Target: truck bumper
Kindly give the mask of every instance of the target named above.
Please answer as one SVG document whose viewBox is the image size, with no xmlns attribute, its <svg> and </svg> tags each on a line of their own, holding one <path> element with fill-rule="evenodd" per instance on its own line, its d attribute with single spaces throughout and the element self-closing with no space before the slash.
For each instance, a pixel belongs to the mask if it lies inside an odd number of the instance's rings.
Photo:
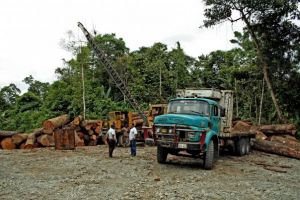
<svg viewBox="0 0 300 200">
<path fill-rule="evenodd" d="M 200 151 L 204 151 L 205 149 L 205 145 L 200 145 L 199 143 L 185 142 L 173 143 L 175 142 L 163 141 L 159 140 L 158 139 L 157 144 L 163 147 L 172 149 L 185 150 Z"/>
</svg>

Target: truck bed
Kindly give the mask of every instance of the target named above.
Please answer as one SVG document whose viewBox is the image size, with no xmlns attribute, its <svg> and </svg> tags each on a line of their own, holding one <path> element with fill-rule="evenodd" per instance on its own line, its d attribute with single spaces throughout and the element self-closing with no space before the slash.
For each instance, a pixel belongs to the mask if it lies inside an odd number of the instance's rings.
<svg viewBox="0 0 300 200">
<path fill-rule="evenodd" d="M 223 133 L 225 132 L 220 133 L 219 137 L 224 138 L 228 138 L 241 137 L 245 136 L 250 137 L 255 137 L 255 134 L 248 131 L 246 132 L 231 132 Z"/>
</svg>

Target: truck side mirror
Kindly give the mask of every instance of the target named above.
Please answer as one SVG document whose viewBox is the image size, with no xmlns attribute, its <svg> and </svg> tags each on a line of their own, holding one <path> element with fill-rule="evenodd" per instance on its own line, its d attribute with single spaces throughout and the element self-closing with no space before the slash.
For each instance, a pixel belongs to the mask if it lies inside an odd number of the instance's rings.
<svg viewBox="0 0 300 200">
<path fill-rule="evenodd" d="M 221 117 L 225 117 L 225 108 L 222 108 L 220 109 L 221 113 Z"/>
</svg>

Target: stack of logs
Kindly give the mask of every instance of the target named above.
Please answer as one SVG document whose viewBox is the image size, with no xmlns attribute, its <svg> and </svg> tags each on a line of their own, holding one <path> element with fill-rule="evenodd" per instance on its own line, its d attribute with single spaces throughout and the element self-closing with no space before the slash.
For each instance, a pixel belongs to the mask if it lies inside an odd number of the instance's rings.
<svg viewBox="0 0 300 200">
<path fill-rule="evenodd" d="M 295 138 L 295 137 L 297 130 L 295 125 L 291 124 L 279 124 L 275 125 L 270 125 L 252 126 L 250 131 L 256 134 L 256 138 L 254 142 L 253 143 L 253 148 L 255 149 L 288 157 L 300 159 L 300 141 Z"/>
<path fill-rule="evenodd" d="M 104 135 L 102 139 L 101 129 L 102 130 L 103 121 L 99 120 L 83 120 L 81 116 L 76 117 L 71 121 L 68 115 L 62 115 L 55 118 L 49 119 L 43 122 L 43 127 L 35 130 L 31 133 L 20 133 L 12 131 L 0 131 L 0 148 L 9 150 L 14 149 L 30 149 L 38 147 L 52 147 L 55 145 L 54 136 L 56 132 L 60 132 L 61 130 L 66 129 L 74 131 L 75 137 L 75 146 L 88 146 L 104 143 L 106 143 L 106 139 Z"/>
</svg>

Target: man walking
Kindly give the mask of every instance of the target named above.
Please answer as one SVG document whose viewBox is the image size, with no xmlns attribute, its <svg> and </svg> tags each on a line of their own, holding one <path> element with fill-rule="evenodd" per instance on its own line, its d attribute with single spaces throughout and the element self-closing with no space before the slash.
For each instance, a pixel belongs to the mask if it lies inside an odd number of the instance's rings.
<svg viewBox="0 0 300 200">
<path fill-rule="evenodd" d="M 112 156 L 116 143 L 116 139 L 115 126 L 113 123 L 110 127 L 110 128 L 107 133 L 108 134 L 108 138 L 109 152 L 109 157 L 113 158 L 112 157 Z"/>
<path fill-rule="evenodd" d="M 129 136 L 131 151 L 131 156 L 136 156 L 136 142 L 137 130 L 134 124 L 132 124 L 132 128 L 130 129 Z"/>
</svg>

